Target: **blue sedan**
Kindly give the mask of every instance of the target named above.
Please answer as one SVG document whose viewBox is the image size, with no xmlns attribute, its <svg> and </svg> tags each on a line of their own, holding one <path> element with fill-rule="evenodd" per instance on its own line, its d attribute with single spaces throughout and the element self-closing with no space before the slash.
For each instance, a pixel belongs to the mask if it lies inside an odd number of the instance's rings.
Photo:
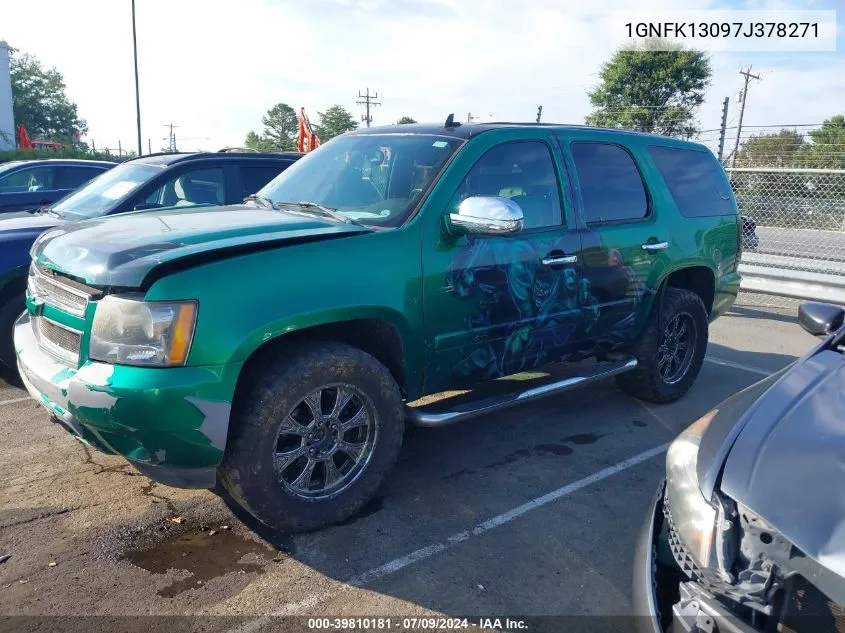
<svg viewBox="0 0 845 633">
<path fill-rule="evenodd" d="M 102 161 L 61 159 L 14 161 L 0 164 L 0 214 L 9 212 L 34 210 L 57 201 L 86 183 L 93 178 L 114 167 L 115 163 Z"/>
</svg>

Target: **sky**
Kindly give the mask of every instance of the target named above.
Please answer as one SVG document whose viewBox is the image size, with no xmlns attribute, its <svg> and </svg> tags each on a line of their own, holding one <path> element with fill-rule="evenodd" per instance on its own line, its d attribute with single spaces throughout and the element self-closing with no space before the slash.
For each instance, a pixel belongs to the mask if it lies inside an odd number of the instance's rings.
<svg viewBox="0 0 845 633">
<path fill-rule="evenodd" d="M 614 11 L 648 9 L 838 9 L 837 52 L 813 53 L 712 52 L 713 77 L 698 118 L 703 131 L 719 127 L 723 97 L 730 96 L 729 122 L 735 126 L 739 105 L 733 100 L 743 81 L 738 70 L 749 65 L 764 78 L 749 88 L 744 124 L 750 125 L 814 124 L 845 110 L 845 2 L 838 0 L 241 0 L 136 0 L 142 134 L 145 153 L 149 140 L 154 152 L 166 145 L 167 124 L 174 123 L 179 150 L 213 150 L 242 144 L 248 130 L 262 131 L 261 116 L 278 101 L 305 108 L 312 120 L 333 104 L 341 104 L 360 118 L 364 109 L 357 105 L 359 90 L 377 91 L 382 105 L 372 110 L 373 125 L 389 124 L 406 115 L 421 121 L 441 122 L 452 112 L 462 121 L 470 113 L 479 120 L 534 121 L 538 105 L 543 104 L 543 122 L 582 123 L 590 108 L 587 92 L 597 84 L 602 63 L 608 60 L 617 46 L 610 29 Z M 89 126 L 87 140 L 99 147 L 136 147 L 135 103 L 130 0 L 1 0 L 0 38 L 63 72 L 68 94 Z"/>
</svg>

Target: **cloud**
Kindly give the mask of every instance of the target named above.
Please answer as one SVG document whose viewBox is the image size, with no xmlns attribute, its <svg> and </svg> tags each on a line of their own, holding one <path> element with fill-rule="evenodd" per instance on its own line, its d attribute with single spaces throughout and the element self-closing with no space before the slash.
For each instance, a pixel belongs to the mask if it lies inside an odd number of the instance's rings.
<svg viewBox="0 0 845 633">
<path fill-rule="evenodd" d="M 532 120 L 542 103 L 544 120 L 579 123 L 590 110 L 586 92 L 597 83 L 600 66 L 613 53 L 612 12 L 642 6 L 634 0 L 610 0 L 600 3 L 538 0 L 523 4 L 509 0 L 270 0 L 142 0 L 136 3 L 144 146 L 150 138 L 153 149 L 162 147 L 166 123 L 175 122 L 181 149 L 212 149 L 241 143 L 248 129 L 261 130 L 261 115 L 277 101 L 305 107 L 312 116 L 338 102 L 360 116 L 357 93 L 367 87 L 378 92 L 382 105 L 373 111 L 374 125 L 389 123 L 406 114 L 419 120 L 442 121 L 450 111 L 463 121 L 469 112 L 483 120 Z M 129 3 L 106 0 L 32 0 L 4 5 L 0 37 L 60 68 L 98 146 L 134 145 L 134 90 Z M 845 93 L 841 70 L 843 55 L 839 53 L 784 56 L 713 55 L 714 79 L 700 116 L 704 128 L 718 127 L 722 97 L 735 94 L 740 85 L 739 68 L 752 63 L 764 73 L 764 80 L 750 89 L 746 122 L 759 124 L 789 122 L 811 123 L 841 111 Z M 650 0 L 649 8 L 699 9 L 726 4 L 696 0 Z M 31 15 L 39 15 L 39 29 L 31 29 Z"/>
</svg>

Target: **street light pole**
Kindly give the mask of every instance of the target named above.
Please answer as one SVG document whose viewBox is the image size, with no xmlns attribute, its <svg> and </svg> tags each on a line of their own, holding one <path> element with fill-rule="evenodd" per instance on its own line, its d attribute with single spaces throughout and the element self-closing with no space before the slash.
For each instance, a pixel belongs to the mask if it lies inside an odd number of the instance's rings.
<svg viewBox="0 0 845 633">
<path fill-rule="evenodd" d="M 137 41 L 136 34 L 135 9 L 135 0 L 131 0 L 132 16 L 132 27 L 133 41 L 134 63 L 135 83 L 136 105 L 137 142 L 138 157 L 142 155 L 141 121 L 140 114 L 139 84 L 138 73 Z"/>
</svg>

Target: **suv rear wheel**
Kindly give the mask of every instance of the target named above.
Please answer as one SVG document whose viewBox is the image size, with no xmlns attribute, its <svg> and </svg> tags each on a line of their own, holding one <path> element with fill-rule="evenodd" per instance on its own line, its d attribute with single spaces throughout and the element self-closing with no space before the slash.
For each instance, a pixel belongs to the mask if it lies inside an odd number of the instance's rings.
<svg viewBox="0 0 845 633">
<path fill-rule="evenodd" d="M 221 481 L 233 498 L 260 521 L 276 529 L 295 532 L 315 530 L 341 521 L 358 512 L 374 495 L 399 455 L 404 428 L 404 418 L 400 391 L 389 371 L 373 357 L 356 348 L 339 342 L 295 343 L 284 351 L 283 358 L 267 362 L 266 356 L 251 367 L 238 411 L 233 416 L 233 426 L 220 472 Z"/>
<path fill-rule="evenodd" d="M 707 312 L 699 296 L 691 291 L 670 287 L 664 289 L 661 309 L 655 304 L 642 335 L 632 351 L 639 363 L 636 369 L 616 377 L 617 383 L 627 394 L 643 400 L 658 403 L 669 403 L 681 398 L 690 389 L 700 370 L 705 356 L 708 338 L 708 325 Z"/>
</svg>

